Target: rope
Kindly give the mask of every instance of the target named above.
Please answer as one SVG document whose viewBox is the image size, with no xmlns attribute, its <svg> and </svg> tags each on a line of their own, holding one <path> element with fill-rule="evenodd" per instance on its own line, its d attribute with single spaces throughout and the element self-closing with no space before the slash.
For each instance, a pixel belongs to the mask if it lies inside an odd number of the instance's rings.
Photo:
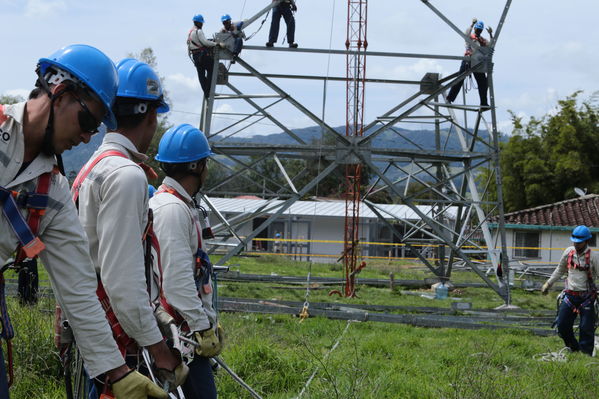
<svg viewBox="0 0 599 399">
<path fill-rule="evenodd" d="M 572 352 L 569 347 L 565 347 L 557 352 L 550 352 L 538 354 L 533 356 L 533 360 L 549 362 L 567 362 L 567 354 Z"/>
<path fill-rule="evenodd" d="M 322 363 L 326 362 L 329 356 L 338 346 L 341 340 L 348 330 L 353 320 L 348 320 L 345 328 L 338 338 L 334 345 L 331 348 L 325 355 Z M 321 366 L 319 365 L 314 371 L 307 381 L 305 385 L 300 392 L 296 398 L 297 399 L 301 398 L 304 394 L 313 380 L 319 370 Z"/>
</svg>

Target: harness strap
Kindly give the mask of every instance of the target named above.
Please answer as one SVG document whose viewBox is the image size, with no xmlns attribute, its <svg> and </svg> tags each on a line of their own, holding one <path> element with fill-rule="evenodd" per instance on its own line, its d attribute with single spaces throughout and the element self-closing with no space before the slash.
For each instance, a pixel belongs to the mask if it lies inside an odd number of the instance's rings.
<svg viewBox="0 0 599 399">
<path fill-rule="evenodd" d="M 108 296 L 100 279 L 98 277 L 98 287 L 96 293 L 104 311 L 120 351 L 124 355 L 127 353 L 136 353 L 138 348 L 136 341 L 129 337 L 126 333 L 118 320 L 112 307 Z M 116 156 L 128 158 L 125 154 L 116 150 L 109 150 L 100 154 L 88 164 L 87 168 L 81 170 L 75 180 L 71 189 L 74 201 L 77 202 L 81 186 L 84 181 L 95 166 L 103 159 L 110 156 Z M 159 254 L 159 246 L 152 229 L 152 215 L 149 211 L 148 221 L 142 237 L 142 241 L 149 241 L 149 245 L 146 249 L 145 265 L 148 270 L 148 258 L 151 263 L 151 248 L 154 247 Z M 146 279 L 148 286 L 149 293 L 150 280 L 146 274 Z M 161 291 L 161 275 L 158 282 Z M 138 164 L 143 168 L 144 164 Z"/>
<path fill-rule="evenodd" d="M 8 116 L 4 114 L 4 105 L 0 104 L 0 125 L 1 125 L 8 120 Z"/>
<path fill-rule="evenodd" d="M 115 150 L 109 150 L 104 152 L 99 155 L 88 164 L 87 168 L 81 170 L 78 174 L 75 180 L 71 189 L 72 194 L 74 203 L 77 203 L 78 198 L 80 189 L 83 182 L 98 162 L 99 163 L 102 159 L 111 156 L 119 156 L 124 158 L 128 158 L 126 155 L 119 151 Z"/>
<path fill-rule="evenodd" d="M 200 289 L 200 284 L 204 293 L 208 294 L 212 293 L 212 287 L 210 284 L 210 276 L 212 273 L 211 265 L 207 254 L 202 249 L 201 233 L 196 221 L 192 217 L 192 222 L 196 230 L 198 241 L 198 248 L 195 257 L 195 276 L 197 289 Z M 169 315 L 174 318 L 176 324 L 181 325 L 184 331 L 189 329 L 185 320 L 168 302 L 162 291 L 161 290 L 160 304 Z M 166 184 L 162 184 L 158 189 L 154 195 L 157 195 L 163 193 L 169 193 L 185 203 L 189 202 L 176 190 Z"/>
<path fill-rule="evenodd" d="M 591 251 L 590 249 L 587 249 L 584 256 L 585 261 L 585 265 L 583 266 L 579 263 L 574 262 L 573 258 L 576 253 L 575 248 L 569 252 L 567 262 L 567 266 L 568 270 L 577 269 L 582 271 L 586 271 L 587 275 L 588 289 L 592 293 L 593 297 L 596 297 L 596 288 L 593 277 L 590 259 Z"/>
</svg>

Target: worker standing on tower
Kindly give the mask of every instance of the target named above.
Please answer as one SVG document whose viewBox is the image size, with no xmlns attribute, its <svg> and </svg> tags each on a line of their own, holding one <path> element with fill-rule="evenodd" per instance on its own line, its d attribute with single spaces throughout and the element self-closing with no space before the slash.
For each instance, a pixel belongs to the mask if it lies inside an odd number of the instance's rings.
<svg viewBox="0 0 599 399">
<path fill-rule="evenodd" d="M 222 349 L 224 336 L 213 307 L 212 288 L 212 266 L 202 244 L 202 238 L 209 238 L 207 231 L 201 228 L 199 209 L 195 199 L 207 176 L 207 162 L 212 153 L 206 138 L 200 130 L 188 124 L 183 124 L 168 130 L 162 137 L 156 158 L 166 175 L 164 181 L 150 201 L 150 206 L 154 214 L 155 230 L 160 246 L 160 257 L 163 274 L 163 296 L 160 301 L 162 309 L 166 311 L 180 328 L 191 335 L 198 345 L 193 356 L 193 360 L 189 363 L 190 375 L 183 387 L 186 398 L 203 399 L 216 399 L 216 389 L 212 369 L 209 358 L 218 355 Z M 159 260 L 155 258 L 154 263 L 156 268 Z"/>
<path fill-rule="evenodd" d="M 467 36 L 474 42 L 474 45 L 478 45 L 485 48 L 489 42 L 481 36 L 484 29 L 484 23 L 474 18 L 469 28 L 463 33 Z M 474 72 L 474 77 L 477 83 L 480 100 L 481 111 L 489 109 L 489 106 L 487 98 L 488 82 L 486 73 L 482 72 Z M 465 78 L 462 78 L 452 86 L 446 100 L 450 103 L 454 102 L 462 87 Z M 461 74 L 468 70 L 471 66 L 471 60 L 469 58 L 462 61 L 459 72 Z M 474 53 L 473 44 L 467 40 L 466 45 L 465 57 L 469 57 Z M 493 41 L 492 28 L 488 26 L 487 31 L 490 37 Z"/>
<path fill-rule="evenodd" d="M 297 11 L 297 7 L 294 0 L 281 0 L 278 5 L 274 6 L 272 16 L 268 42 L 266 43 L 266 47 L 273 47 L 274 43 L 276 43 L 278 37 L 281 17 L 283 17 L 285 21 L 287 29 L 287 43 L 290 48 L 296 48 L 299 46 L 295 41 L 295 19 L 293 13 Z M 274 2 L 279 0 L 273 0 Z"/>
<path fill-rule="evenodd" d="M 78 202 L 80 219 L 89 239 L 89 248 L 98 277 L 98 296 L 103 306 L 121 351 L 127 354 L 131 362 L 137 363 L 139 348 L 145 347 L 151 355 L 162 379 L 168 381 L 171 390 L 182 384 L 188 371 L 179 354 L 173 352 L 168 348 L 158 327 L 151 304 L 152 295 L 158 296 L 159 286 L 151 272 L 152 266 L 148 239 L 152 233 L 152 216 L 148 209 L 148 182 L 146 178 L 149 168 L 142 163 L 148 158 L 145 154 L 157 129 L 157 115 L 168 111 L 169 107 L 164 100 L 160 79 L 148 64 L 127 57 L 117 64 L 119 83 L 116 101 L 113 107 L 118 126 L 117 130 L 106 134 L 101 145 L 79 173 L 73 185 L 74 200 Z"/>
<path fill-rule="evenodd" d="M 202 29 L 204 22 L 204 17 L 200 14 L 193 16 L 193 20 L 194 27 L 189 31 L 187 41 L 188 51 L 189 55 L 192 60 L 197 71 L 199 81 L 206 98 L 210 96 L 210 88 L 212 80 L 214 61 L 213 48 L 220 44 L 206 38 Z"/>
<path fill-rule="evenodd" d="M 574 245 L 566 248 L 557 267 L 549 279 L 543 286 L 541 292 L 546 295 L 549 289 L 562 275 L 567 273 L 566 287 L 563 293 L 563 299 L 560 305 L 556 322 L 559 334 L 567 347 L 574 351 L 581 351 L 586 354 L 592 355 L 595 343 L 594 335 L 596 314 L 594 305 L 597 297 L 597 288 L 594 281 L 599 275 L 599 259 L 596 254 L 592 252 L 588 244 L 592 238 L 592 234 L 587 226 L 581 225 L 574 229 L 571 236 L 571 240 Z M 573 324 L 578 314 L 580 316 L 579 331 L 579 341 L 574 337 Z"/>
</svg>

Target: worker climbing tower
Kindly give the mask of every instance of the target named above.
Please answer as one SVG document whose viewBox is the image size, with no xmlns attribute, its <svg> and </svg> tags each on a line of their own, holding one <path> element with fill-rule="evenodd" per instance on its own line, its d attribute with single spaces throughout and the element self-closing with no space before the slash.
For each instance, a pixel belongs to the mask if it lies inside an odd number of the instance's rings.
<svg viewBox="0 0 599 399">
<path fill-rule="evenodd" d="M 233 59 L 230 49 L 216 49 L 211 95 L 203 103 L 201 127 L 209 139 L 223 175 L 203 189 L 205 202 L 220 218 L 220 224 L 212 227 L 222 239 L 212 243 L 211 251 L 218 249 L 225 252 L 220 263 L 249 248 L 253 240 L 281 217 L 297 200 L 318 194 L 319 184 L 332 177 L 343 183 L 341 191 L 346 208 L 344 249 L 340 259 L 344 264 L 345 279 L 344 296 L 354 296 L 359 256 L 377 254 L 378 247 L 368 244 L 368 231 L 385 229 L 390 235 L 390 247 L 406 256 L 418 259 L 440 280 L 449 280 L 453 269 L 458 266 L 472 270 L 509 305 L 509 262 L 505 236 L 499 148 L 493 79 L 493 55 L 512 1 L 503 4 L 493 39 L 486 48 L 477 45 L 432 3 L 448 8 L 455 3 L 427 0 L 411 0 L 427 8 L 440 26 L 444 24 L 461 40 L 472 43 L 473 53 L 469 56 L 367 51 L 367 0 L 348 0 L 346 49 L 289 48 L 246 45 L 240 55 Z M 319 116 L 285 87 L 289 81 L 323 82 L 323 105 L 326 101 L 327 86 L 338 82 L 346 84 L 346 132 L 330 126 L 324 112 Z M 435 72 L 426 73 L 420 80 L 401 80 L 368 76 L 365 68 L 381 59 L 406 60 L 470 61 L 465 70 L 445 76 Z M 346 57 L 346 75 L 308 73 L 315 62 L 306 63 L 302 73 L 283 73 L 263 72 L 249 60 L 275 59 L 278 64 L 297 62 L 302 57 Z M 475 72 L 487 73 L 490 107 L 469 104 L 463 91 L 462 101 L 447 102 L 445 93 Z M 364 100 L 366 83 L 406 88 L 410 93 L 368 122 L 364 120 L 369 103 Z M 255 194 L 267 199 L 261 206 L 229 220 L 213 206 L 210 196 Z M 276 143 L 237 140 L 236 136 L 266 121 L 282 131 L 287 140 Z M 318 127 L 322 135 L 318 140 L 290 128 L 283 120 L 289 110 Z M 408 207 L 413 217 L 397 217 L 372 200 L 382 193 Z M 404 127 L 413 122 L 434 127 L 420 133 L 433 135 L 434 146 Z M 242 24 L 247 33 L 254 22 L 267 18 L 269 10 L 279 3 L 266 1 L 265 8 Z M 255 185 L 257 180 L 261 182 L 261 190 L 254 193 L 238 192 L 235 182 L 246 181 Z M 217 105 L 223 102 L 245 102 L 247 112 L 233 112 Z M 378 217 L 378 226 L 366 226 L 360 218 L 365 209 Z M 259 218 L 249 234 L 239 235 L 240 227 Z M 243 86 L 249 79 L 255 84 L 250 90 Z M 295 237 L 291 226 L 284 237 Z M 266 92 L 255 94 L 257 84 Z M 229 43 L 225 36 L 216 39 Z"/>
</svg>

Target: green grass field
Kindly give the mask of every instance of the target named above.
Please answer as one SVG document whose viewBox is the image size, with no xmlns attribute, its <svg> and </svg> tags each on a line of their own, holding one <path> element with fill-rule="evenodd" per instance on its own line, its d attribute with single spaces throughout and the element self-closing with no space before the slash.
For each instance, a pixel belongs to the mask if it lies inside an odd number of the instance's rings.
<svg viewBox="0 0 599 399">
<path fill-rule="evenodd" d="M 558 337 L 541 337 L 517 330 L 482 330 L 428 329 L 396 324 L 351 322 L 312 317 L 300 323 L 298 317 L 278 315 L 234 314 L 226 313 L 220 316 L 227 333 L 227 346 L 222 356 L 237 373 L 266 398 L 294 398 L 299 394 L 314 371 L 315 376 L 302 398 L 593 398 L 599 396 L 599 361 L 580 354 L 569 355 L 567 362 L 543 362 L 534 359 L 535 355 L 561 349 L 563 345 Z M 64 398 L 58 359 L 51 346 L 53 301 L 45 299 L 33 309 L 24 307 L 11 299 L 10 305 L 13 321 L 18 335 L 14 342 L 16 362 L 16 383 L 11 392 L 12 399 L 51 398 Z M 311 301 L 449 307 L 452 300 L 431 300 L 412 295 L 401 294 L 401 286 L 394 290 L 365 287 L 359 289 L 359 298 L 349 299 L 328 296 L 329 287 L 321 289 L 315 285 L 308 296 Z M 237 283 L 222 281 L 219 285 L 220 296 L 272 299 L 304 300 L 306 289 L 288 289 L 279 284 Z M 231 261 L 232 269 L 246 273 L 306 276 L 309 264 L 271 257 L 261 258 L 236 258 Z M 385 278 L 392 270 L 398 279 L 415 279 L 432 276 L 409 265 L 390 265 L 382 263 L 369 265 L 361 277 Z M 494 308 L 503 302 L 488 288 L 468 288 L 449 295 L 465 298 L 477 309 Z M 554 299 L 514 288 L 513 303 L 526 309 L 554 309 Z M 220 398 L 250 398 L 223 370 L 216 376 Z M 312 265 L 312 275 L 340 277 L 341 273 L 338 265 Z M 456 272 L 454 281 L 480 281 L 473 273 Z"/>
</svg>

